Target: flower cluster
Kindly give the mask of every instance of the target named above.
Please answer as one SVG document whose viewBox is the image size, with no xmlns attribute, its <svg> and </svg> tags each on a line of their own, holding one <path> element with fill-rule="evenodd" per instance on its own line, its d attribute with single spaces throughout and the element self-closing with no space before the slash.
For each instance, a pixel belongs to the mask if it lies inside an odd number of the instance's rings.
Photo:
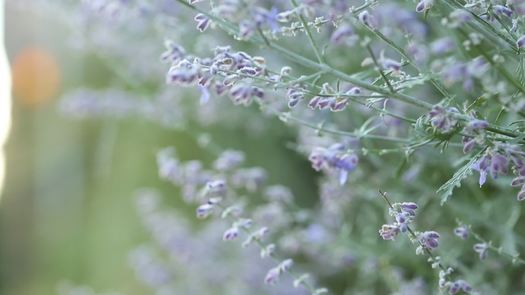
<svg viewBox="0 0 525 295">
<path fill-rule="evenodd" d="M 341 185 L 345 184 L 348 178 L 348 174 L 354 170 L 358 163 L 358 158 L 356 154 L 351 151 L 348 151 L 347 147 L 343 144 L 334 144 L 326 148 L 315 148 L 310 154 L 309 159 L 312 164 L 312 167 L 317 171 L 325 170 L 329 172 L 333 172 L 338 174 L 338 178 Z"/>
<path fill-rule="evenodd" d="M 160 176 L 183 188 L 184 193 L 190 193 L 194 196 L 186 195 L 186 201 L 199 204 L 196 210 L 197 219 L 205 219 L 214 216 L 229 223 L 229 227 L 224 230 L 222 236 L 223 241 L 232 241 L 244 236 L 243 248 L 255 245 L 260 249 L 260 258 L 269 258 L 277 260 L 277 245 L 273 243 L 268 243 L 264 240 L 270 233 L 270 228 L 266 226 L 255 227 L 257 223 L 269 219 L 264 218 L 265 214 L 259 214 L 264 207 L 253 213 L 255 220 L 247 217 L 246 205 L 242 200 L 238 200 L 233 197 L 240 191 L 255 193 L 263 189 L 265 181 L 265 171 L 261 168 L 242 168 L 245 157 L 242 152 L 234 150 L 227 150 L 220 154 L 213 163 L 214 170 L 206 170 L 199 162 L 193 161 L 182 163 L 175 157 L 175 151 L 169 148 L 160 151 L 157 156 Z M 276 208 L 277 212 L 270 212 L 270 224 L 279 224 L 283 227 L 289 224 L 283 215 L 283 208 L 277 204 L 290 204 L 292 200 L 292 195 L 286 187 L 276 185 L 266 187 L 264 193 L 269 200 L 273 201 L 269 206 Z M 268 284 L 275 284 L 284 273 L 289 272 L 293 264 L 293 259 L 284 259 L 278 265 L 267 272 L 264 282 Z M 320 294 L 324 288 L 315 289 L 304 279 L 297 287 L 303 286 L 312 294 Z M 278 227 L 272 229 L 277 231 Z M 281 223 L 277 219 L 282 219 Z"/>
<path fill-rule="evenodd" d="M 524 153 L 518 145 L 502 143 L 497 145 L 493 149 L 489 148 L 478 161 L 473 164 L 473 169 L 479 172 L 479 183 L 480 187 L 485 183 L 488 175 L 495 179 L 502 175 L 507 175 L 511 168 L 518 176 L 511 181 L 511 186 L 516 187 L 521 187 L 521 189 L 517 195 L 517 200 L 521 201 L 525 200 L 525 170 Z"/>
<path fill-rule="evenodd" d="M 416 215 L 416 211 L 418 207 L 416 203 L 410 202 L 405 202 L 401 203 L 396 203 L 392 204 L 392 208 L 389 209 L 389 215 L 395 218 L 395 222 L 391 224 L 384 224 L 379 231 L 379 233 L 384 240 L 393 240 L 400 233 L 406 233 L 409 229 L 409 225 L 413 222 Z M 422 235 L 420 239 L 424 239 Z"/>
<path fill-rule="evenodd" d="M 453 295 L 463 292 L 465 294 L 472 294 L 473 290 L 469 283 L 461 279 L 453 281 L 448 280 L 448 277 L 452 274 L 453 270 L 452 268 L 448 268 L 448 269 L 440 271 L 439 276 L 439 284 L 440 288 L 444 290 L 448 290 L 448 294 Z"/>
</svg>

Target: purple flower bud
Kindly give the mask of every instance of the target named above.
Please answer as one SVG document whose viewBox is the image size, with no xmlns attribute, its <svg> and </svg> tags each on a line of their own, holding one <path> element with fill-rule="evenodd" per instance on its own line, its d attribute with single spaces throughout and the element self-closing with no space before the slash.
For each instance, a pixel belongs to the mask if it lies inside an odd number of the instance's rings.
<svg viewBox="0 0 525 295">
<path fill-rule="evenodd" d="M 524 35 L 519 38 L 518 39 L 516 43 L 516 45 L 518 48 L 519 49 L 523 48 L 525 45 L 525 35 Z"/>
<path fill-rule="evenodd" d="M 328 107 L 328 106 L 332 104 L 332 103 L 335 99 L 331 97 L 322 97 L 319 101 L 317 105 L 319 109 L 324 109 Z"/>
<path fill-rule="evenodd" d="M 287 91 L 287 96 L 289 99 L 293 99 L 297 100 L 305 98 L 304 97 L 304 93 L 302 89 L 294 88 L 289 88 Z"/>
<path fill-rule="evenodd" d="M 312 109 L 316 109 L 319 105 L 319 103 L 322 98 L 323 97 L 317 96 L 314 97 L 309 101 L 308 106 L 309 107 Z"/>
<path fill-rule="evenodd" d="M 488 122 L 484 120 L 477 119 L 473 119 L 468 122 L 467 127 L 472 130 L 485 129 L 489 126 Z"/>
<path fill-rule="evenodd" d="M 374 18 L 366 9 L 358 14 L 358 18 L 360 22 L 366 26 L 373 28 L 374 28 L 376 27 L 376 23 Z"/>
<path fill-rule="evenodd" d="M 490 169 L 491 174 L 493 178 L 497 178 L 499 174 L 506 174 L 507 172 L 509 162 L 507 158 L 504 156 L 500 154 L 493 154 Z"/>
<path fill-rule="evenodd" d="M 457 109 L 453 108 L 445 108 L 436 104 L 428 114 L 431 123 L 435 128 L 440 130 L 445 133 L 449 132 L 453 129 L 457 122 L 457 121 L 452 114 L 457 113 Z"/>
<path fill-rule="evenodd" d="M 211 181 L 207 182 L 206 187 L 208 193 L 220 195 L 224 195 L 226 192 L 227 188 L 226 184 L 224 180 L 214 180 L 216 181 Z"/>
<path fill-rule="evenodd" d="M 464 240 L 468 238 L 469 232 L 468 227 L 464 225 L 463 225 L 454 229 L 454 234 Z"/>
<path fill-rule="evenodd" d="M 264 282 L 271 285 L 277 283 L 281 274 L 280 269 L 277 267 L 269 270 L 265 277 Z"/>
<path fill-rule="evenodd" d="M 345 154 L 340 157 L 336 158 L 334 164 L 335 167 L 343 170 L 350 171 L 354 170 L 358 163 L 358 159 L 357 155 L 353 154 Z"/>
<path fill-rule="evenodd" d="M 476 140 L 474 138 L 465 136 L 462 138 L 463 146 L 463 151 L 464 153 L 468 153 L 472 151 L 476 144 Z"/>
<path fill-rule="evenodd" d="M 196 211 L 197 218 L 202 219 L 207 218 L 212 212 L 214 208 L 214 206 L 210 204 L 206 203 L 198 207 Z"/>
<path fill-rule="evenodd" d="M 399 227 L 395 225 L 388 224 L 384 224 L 380 230 L 379 231 L 380 236 L 384 239 L 382 240 L 394 240 L 394 239 L 400 231 Z"/>
<path fill-rule="evenodd" d="M 505 6 L 501 5 L 495 5 L 493 6 L 494 12 L 495 12 L 499 14 L 504 15 L 508 17 L 511 17 L 512 15 L 512 10 L 509 8 Z"/>
<path fill-rule="evenodd" d="M 382 58 L 381 60 L 381 64 L 384 69 L 393 71 L 394 72 L 398 72 L 401 70 L 401 66 L 402 66 L 400 62 L 387 58 Z"/>
<path fill-rule="evenodd" d="M 474 163 L 472 167 L 473 169 L 478 171 L 480 175 L 479 182 L 480 188 L 486 181 L 486 180 L 488 168 L 490 164 L 491 159 L 490 155 L 484 155 L 481 159 Z"/>
<path fill-rule="evenodd" d="M 290 108 L 294 108 L 300 101 L 301 100 L 295 99 L 290 99 L 288 102 L 288 107 Z"/>
<path fill-rule="evenodd" d="M 419 236 L 419 240 L 422 245 L 427 249 L 431 250 L 437 248 L 439 244 L 439 240 L 440 236 L 437 232 L 433 231 L 428 231 L 421 233 Z"/>
<path fill-rule="evenodd" d="M 244 84 L 239 83 L 232 87 L 230 91 L 230 95 L 232 98 L 233 102 L 237 105 L 241 104 L 246 106 L 250 105 L 252 101 L 252 97 L 254 93 L 254 87 Z"/>
<path fill-rule="evenodd" d="M 358 87 L 353 87 L 344 93 L 347 95 L 359 95 L 361 93 L 361 89 Z"/>
<path fill-rule="evenodd" d="M 186 60 L 181 60 L 178 64 L 171 67 L 166 75 L 166 82 L 169 84 L 178 84 L 182 86 L 188 86 L 196 83 L 199 76 L 199 72 L 197 67 L 190 62 Z"/>
<path fill-rule="evenodd" d="M 524 176 L 520 176 L 515 178 L 514 178 L 511 183 L 511 186 L 516 187 L 523 186 L 525 183 L 525 178 Z"/>
<path fill-rule="evenodd" d="M 252 87 L 252 96 L 256 97 L 260 99 L 263 99 L 264 97 L 264 91 L 260 88 L 256 87 Z"/>
<path fill-rule="evenodd" d="M 225 94 L 229 88 L 230 87 L 226 86 L 222 83 L 217 81 L 215 84 L 215 91 L 217 95 L 221 96 Z"/>
<path fill-rule="evenodd" d="M 344 40 L 354 35 L 354 33 L 352 27 L 347 24 L 343 24 L 333 32 L 329 41 L 335 44 L 342 44 Z"/>
<path fill-rule="evenodd" d="M 344 110 L 348 104 L 348 99 L 341 99 L 343 100 L 335 101 L 330 107 L 331 111 L 336 112 Z"/>
<path fill-rule="evenodd" d="M 225 241 L 229 241 L 233 240 L 237 238 L 239 234 L 239 230 L 238 227 L 232 227 L 225 231 L 223 235 L 223 240 Z"/>
<path fill-rule="evenodd" d="M 243 67 L 239 72 L 245 75 L 252 76 L 256 76 L 260 74 L 261 72 L 261 70 L 256 68 L 247 66 L 248 67 Z"/>
<path fill-rule="evenodd" d="M 425 12 L 430 9 L 433 5 L 434 0 L 420 0 L 416 6 L 416 12 L 422 13 L 420 12 Z"/>
<path fill-rule="evenodd" d="M 471 286 L 466 281 L 462 280 L 457 280 L 453 282 L 449 282 L 449 288 L 448 292 L 452 295 L 457 294 L 461 291 L 466 292 L 464 293 L 469 294 L 472 290 Z"/>
<path fill-rule="evenodd" d="M 479 258 L 480 260 L 484 260 L 486 257 L 488 253 L 488 245 L 485 243 L 478 243 L 473 246 L 473 250 L 477 253 L 479 254 Z"/>
<path fill-rule="evenodd" d="M 406 225 L 410 220 L 410 216 L 408 213 L 404 212 L 403 212 L 395 215 L 395 218 L 398 224 L 401 225 Z M 405 232 L 405 230 L 401 229 L 401 232 Z"/>
<path fill-rule="evenodd" d="M 404 202 L 399 205 L 399 206 L 402 211 L 407 213 L 411 215 L 411 216 L 415 216 L 415 210 L 419 209 L 418 208 L 418 206 L 416 203 L 412 202 Z"/>
<path fill-rule="evenodd" d="M 195 22 L 196 20 L 197 22 L 197 28 L 200 32 L 204 32 L 209 26 L 211 22 L 210 19 L 203 14 L 201 12 L 194 17 Z"/>
<path fill-rule="evenodd" d="M 469 293 L 472 291 L 472 287 L 467 282 L 463 280 L 460 280 L 458 281 L 461 286 L 461 287 L 463 291 L 464 292 L 468 294 Z"/>
<path fill-rule="evenodd" d="M 523 186 L 522 188 L 518 194 L 517 195 L 517 199 L 518 201 L 522 201 L 525 200 L 525 189 Z"/>
<path fill-rule="evenodd" d="M 463 152 L 466 154 L 472 151 L 476 145 L 476 141 L 473 137 L 463 136 L 463 140 L 462 138 L 463 144 Z"/>
</svg>

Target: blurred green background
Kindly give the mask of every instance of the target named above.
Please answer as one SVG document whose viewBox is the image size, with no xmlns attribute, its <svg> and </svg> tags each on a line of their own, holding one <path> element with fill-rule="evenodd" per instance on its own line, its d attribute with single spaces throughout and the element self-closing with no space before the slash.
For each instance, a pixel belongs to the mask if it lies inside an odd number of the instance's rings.
<svg viewBox="0 0 525 295">
<path fill-rule="evenodd" d="M 0 204 L 0 294 L 18 295 L 33 294 L 56 294 L 59 283 L 67 281 L 75 285 L 88 285 L 99 291 L 113 291 L 125 294 L 148 294 L 148 290 L 138 284 L 127 262 L 128 251 L 135 246 L 148 240 L 148 235 L 141 227 L 134 207 L 133 192 L 142 187 L 153 187 L 160 190 L 170 205 L 193 212 L 193 208 L 182 205 L 173 187 L 158 180 L 155 153 L 162 147 L 174 145 L 182 159 L 202 159 L 209 162 L 214 158 L 208 151 L 201 149 L 187 132 L 163 129 L 155 124 L 136 119 L 75 121 L 61 114 L 57 107 L 57 97 L 67 91 L 80 86 L 99 88 L 110 86 L 115 79 L 102 61 L 93 56 L 82 56 L 66 47 L 66 33 L 51 15 L 47 17 L 11 7 L 8 1 L 7 12 L 7 48 L 15 80 L 12 131 L 7 147 L 7 176 Z M 269 183 L 289 184 L 304 206 L 311 204 L 316 191 L 313 179 L 314 175 L 306 161 L 288 148 L 287 144 L 294 136 L 275 120 L 268 119 L 270 137 L 266 134 L 251 134 L 240 127 L 223 128 L 219 126 L 207 130 L 219 146 L 247 151 L 249 165 L 257 165 L 269 170 Z"/>
</svg>

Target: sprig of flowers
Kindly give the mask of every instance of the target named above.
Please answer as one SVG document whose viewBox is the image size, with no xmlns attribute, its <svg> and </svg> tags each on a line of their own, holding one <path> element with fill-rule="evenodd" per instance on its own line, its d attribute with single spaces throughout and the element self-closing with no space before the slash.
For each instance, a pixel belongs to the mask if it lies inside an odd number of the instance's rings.
<svg viewBox="0 0 525 295">
<path fill-rule="evenodd" d="M 196 210 L 196 216 L 200 219 L 205 219 L 215 215 L 231 222 L 231 226 L 223 232 L 222 240 L 227 241 L 237 240 L 243 233 L 247 236 L 242 244 L 243 248 L 255 244 L 260 248 L 260 254 L 261 258 L 271 257 L 278 265 L 269 270 L 263 281 L 268 284 L 275 284 L 284 273 L 289 273 L 294 279 L 294 287 L 304 286 L 312 294 L 321 294 L 328 293 L 327 288 L 315 288 L 307 281 L 308 275 L 295 275 L 292 270 L 293 259 L 283 259 L 278 256 L 275 244 L 263 242 L 265 238 L 269 233 L 270 229 L 265 226 L 254 229 L 255 221 L 245 215 L 242 203 L 233 198 L 234 194 L 233 188 L 243 188 L 249 191 L 255 191 L 260 189 L 265 177 L 264 172 L 257 169 L 239 169 L 245 157 L 239 151 L 224 151 L 213 164 L 217 172 L 206 171 L 196 162 L 190 162 L 184 165 L 174 158 L 173 150 L 166 149 L 159 152 L 158 156 L 159 172 L 161 177 L 174 183 L 183 186 L 184 191 L 188 191 L 187 200 L 195 201 L 200 203 Z M 231 187 L 227 184 L 231 182 Z"/>
<path fill-rule="evenodd" d="M 380 191 L 380 194 L 389 207 L 389 214 L 394 217 L 395 222 L 391 224 L 384 224 L 379 231 L 380 236 L 385 240 L 394 240 L 397 235 L 401 233 L 406 233 L 409 237 L 412 243 L 417 244 L 416 255 L 427 255 L 433 268 L 439 268 L 439 288 L 451 294 L 456 294 L 459 292 L 463 292 L 467 294 L 471 294 L 473 290 L 469 283 L 463 280 L 459 280 L 451 281 L 449 278 L 454 269 L 450 267 L 444 267 L 439 256 L 435 256 L 432 251 L 438 247 L 439 243 L 440 234 L 434 231 L 427 231 L 421 232 L 413 231 L 410 226 L 416 216 L 417 204 L 412 202 L 392 203 L 384 192 Z"/>
</svg>

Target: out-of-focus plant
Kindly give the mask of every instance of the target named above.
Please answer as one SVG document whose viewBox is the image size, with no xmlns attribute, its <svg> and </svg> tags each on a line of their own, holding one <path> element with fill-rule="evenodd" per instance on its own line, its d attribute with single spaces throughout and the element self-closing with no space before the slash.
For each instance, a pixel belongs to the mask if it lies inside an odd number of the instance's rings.
<svg viewBox="0 0 525 295">
<path fill-rule="evenodd" d="M 525 2 L 517 0 L 497 1 L 424 0 L 420 1 L 328 0 L 279 1 L 247 0 L 193 0 L 149 1 L 99 0 L 68 7 L 77 13 L 67 17 L 76 34 L 72 40 L 78 49 L 95 52 L 119 79 L 107 90 L 78 89 L 66 94 L 60 106 L 69 114 L 82 117 L 140 117 L 187 132 L 218 158 L 208 169 L 202 161 L 181 162 L 173 149 L 160 150 L 157 156 L 160 177 L 178 186 L 184 200 L 195 207 L 197 217 L 211 219 L 196 227 L 162 210 L 158 199 L 150 192 L 140 194 L 139 214 L 166 255 L 157 256 L 148 248 L 140 247 L 129 256 L 139 278 L 160 294 L 252 294 L 256 292 L 276 294 L 429 294 L 440 292 L 451 294 L 517 294 L 525 288 L 524 261 L 519 255 L 525 244 L 521 206 L 525 196 L 524 108 L 525 104 Z M 264 117 L 276 117 L 298 135 L 292 147 L 310 161 L 313 169 L 319 172 L 319 200 L 313 207 L 300 207 L 287 186 L 266 186 L 266 171 L 260 168 L 240 168 L 245 156 L 242 151 L 222 150 L 198 133 L 209 126 L 239 125 L 252 132 L 265 129 Z M 393 219 L 383 225 L 387 208 Z M 247 251 L 242 253 L 236 239 Z"/>
</svg>

